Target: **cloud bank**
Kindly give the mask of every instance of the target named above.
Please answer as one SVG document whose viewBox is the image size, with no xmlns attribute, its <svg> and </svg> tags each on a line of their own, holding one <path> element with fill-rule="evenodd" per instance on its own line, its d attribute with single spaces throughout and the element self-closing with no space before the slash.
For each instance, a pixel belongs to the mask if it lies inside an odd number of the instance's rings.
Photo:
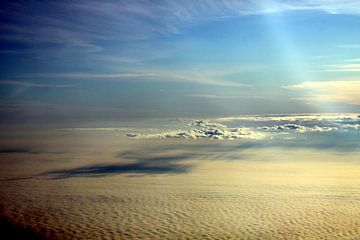
<svg viewBox="0 0 360 240">
<path fill-rule="evenodd" d="M 337 127 L 319 126 L 308 127 L 296 124 L 286 124 L 282 125 L 266 126 L 265 126 L 257 128 L 265 131 L 274 132 L 291 131 L 302 132 L 300 133 L 313 132 L 326 132 L 333 131 L 338 129 Z"/>
<path fill-rule="evenodd" d="M 125 134 L 127 137 L 141 139 L 157 138 L 168 139 L 178 138 L 179 139 L 203 139 L 226 140 L 233 140 L 237 139 L 242 140 L 246 139 L 251 140 L 259 140 L 276 137 L 284 133 L 291 134 L 306 134 L 311 133 L 320 134 L 330 132 L 338 132 L 355 131 L 360 129 L 360 114 L 334 114 L 330 115 L 320 114 L 298 115 L 278 115 L 248 116 L 221 118 L 211 120 L 194 120 L 182 129 L 158 130 L 153 129 L 150 133 L 136 133 L 134 132 Z"/>
<path fill-rule="evenodd" d="M 129 137 L 140 138 L 161 138 L 166 139 L 173 138 L 196 139 L 216 139 L 221 140 L 225 139 L 229 140 L 240 139 L 260 139 L 264 138 L 264 134 L 245 127 L 231 128 L 219 123 L 211 122 L 207 120 L 196 120 L 190 124 L 191 128 L 184 130 L 171 130 L 153 134 L 144 134 L 128 133 L 125 135 Z"/>
</svg>

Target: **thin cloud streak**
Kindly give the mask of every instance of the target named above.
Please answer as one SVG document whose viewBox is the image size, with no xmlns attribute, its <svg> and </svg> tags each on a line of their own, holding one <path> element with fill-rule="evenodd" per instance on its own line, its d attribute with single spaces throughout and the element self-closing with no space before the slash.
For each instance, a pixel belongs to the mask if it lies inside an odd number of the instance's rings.
<svg viewBox="0 0 360 240">
<path fill-rule="evenodd" d="M 224 70 L 206 70 L 190 71 L 182 70 L 160 69 L 147 70 L 139 71 L 133 70 L 125 72 L 111 73 L 99 73 L 81 72 L 59 73 L 35 73 L 17 76 L 23 78 L 34 78 L 51 79 L 55 78 L 60 79 L 92 80 L 111 81 L 124 81 L 128 80 L 147 81 L 172 82 L 189 83 L 203 84 L 207 85 L 241 87 L 248 87 L 251 85 L 224 80 L 221 78 L 225 75 L 232 74 L 233 72 Z M 234 72 L 241 72 L 241 67 L 239 70 Z M 244 71 L 249 71 L 251 70 L 244 69 Z"/>
<path fill-rule="evenodd" d="M 20 81 L 8 80 L 0 80 L 0 85 L 9 85 L 19 87 L 26 87 L 43 88 L 71 88 L 76 87 L 72 85 L 60 84 L 44 84 L 29 82 Z"/>
<path fill-rule="evenodd" d="M 348 64 L 342 64 L 332 65 L 328 65 L 323 69 L 319 71 L 321 72 L 360 72 L 360 64 L 356 63 L 352 63 Z"/>
<path fill-rule="evenodd" d="M 196 93 L 187 93 L 186 96 L 188 96 L 196 98 L 200 98 L 215 99 L 230 99 L 228 100 L 237 99 L 266 99 L 266 97 L 259 96 L 253 95 L 218 95 L 214 94 Z"/>
<path fill-rule="evenodd" d="M 298 100 L 306 102 L 311 104 L 319 102 L 330 102 L 350 104 L 356 105 L 360 105 L 360 94 L 359 96 L 360 88 L 360 80 L 353 80 L 351 81 L 335 81 L 313 82 L 306 82 L 294 85 L 284 86 L 282 88 L 290 90 L 300 90 L 305 91 L 304 96 L 295 98 Z"/>
</svg>

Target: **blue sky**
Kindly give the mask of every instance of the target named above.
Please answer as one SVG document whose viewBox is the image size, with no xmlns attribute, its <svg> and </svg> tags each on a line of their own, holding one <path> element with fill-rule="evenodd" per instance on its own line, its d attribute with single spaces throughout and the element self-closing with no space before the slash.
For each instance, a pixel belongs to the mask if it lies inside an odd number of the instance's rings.
<svg viewBox="0 0 360 240">
<path fill-rule="evenodd" d="M 356 112 L 360 110 L 360 6 L 358 1 L 209 1 L 5 1 L 0 12 L 0 96 L 1 120 L 41 119 L 45 121 L 71 119 L 83 120 L 204 116 L 275 113 L 324 112 Z"/>
</svg>

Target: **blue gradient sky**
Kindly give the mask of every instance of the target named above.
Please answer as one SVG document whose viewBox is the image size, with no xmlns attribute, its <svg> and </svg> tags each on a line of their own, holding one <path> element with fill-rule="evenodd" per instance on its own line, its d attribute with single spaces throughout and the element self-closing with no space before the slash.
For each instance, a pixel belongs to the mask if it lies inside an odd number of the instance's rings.
<svg viewBox="0 0 360 240">
<path fill-rule="evenodd" d="M 0 11 L 0 108 L 2 121 L 12 121 L 27 118 L 47 121 L 72 119 L 81 120 L 205 116 L 216 116 L 246 114 L 315 112 L 358 112 L 360 108 L 360 3 L 356 1 L 207 1 L 14 1 L 4 2 Z"/>
</svg>

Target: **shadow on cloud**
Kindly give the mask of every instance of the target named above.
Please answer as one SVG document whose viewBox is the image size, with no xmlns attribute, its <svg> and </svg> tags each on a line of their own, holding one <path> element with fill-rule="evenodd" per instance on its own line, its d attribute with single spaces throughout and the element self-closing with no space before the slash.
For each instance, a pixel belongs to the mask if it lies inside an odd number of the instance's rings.
<svg viewBox="0 0 360 240">
<path fill-rule="evenodd" d="M 116 157 L 120 158 L 123 160 L 130 160 L 134 161 L 133 163 L 119 164 L 110 164 L 86 166 L 75 168 L 50 171 L 42 174 L 41 176 L 45 176 L 51 179 L 58 179 L 78 177 L 102 177 L 121 174 L 139 174 L 138 176 L 158 174 L 183 174 L 189 172 L 193 166 L 181 164 L 179 162 L 189 158 L 193 155 L 190 154 L 166 155 L 151 156 L 156 153 L 158 154 L 164 152 L 161 150 L 151 149 L 153 150 L 146 150 L 126 151 L 116 154 Z"/>
<path fill-rule="evenodd" d="M 119 174 L 126 174 L 130 173 L 135 174 L 145 174 L 143 175 L 152 174 L 177 174 L 184 173 L 188 172 L 191 166 L 182 165 L 176 164 L 164 163 L 166 164 L 158 163 L 151 163 L 140 162 L 136 163 L 124 164 L 102 165 L 97 165 L 77 168 L 62 170 L 51 171 L 42 175 L 49 177 L 51 179 L 58 179 L 78 177 L 102 177 Z"/>
<path fill-rule="evenodd" d="M 15 153 L 13 154 L 20 153 L 27 153 L 36 154 L 41 152 L 28 148 L 2 148 L 1 150 L 0 148 L 0 153 L 6 154 L 10 154 Z"/>
</svg>

